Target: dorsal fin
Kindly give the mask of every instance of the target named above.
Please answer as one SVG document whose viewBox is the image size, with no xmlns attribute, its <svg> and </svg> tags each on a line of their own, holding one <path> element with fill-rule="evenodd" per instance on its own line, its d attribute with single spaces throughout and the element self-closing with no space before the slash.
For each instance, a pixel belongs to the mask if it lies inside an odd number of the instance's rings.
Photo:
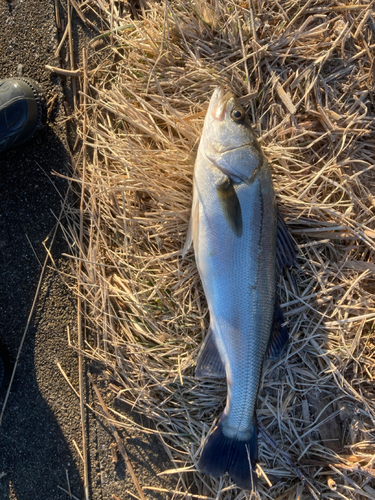
<svg viewBox="0 0 375 500">
<path fill-rule="evenodd" d="M 271 333 L 266 353 L 266 358 L 270 359 L 275 360 L 279 359 L 283 353 L 287 345 L 289 338 L 287 327 L 283 326 L 284 320 L 280 305 L 276 302 L 275 306 L 273 327 Z"/>
<path fill-rule="evenodd" d="M 277 272 L 279 276 L 285 267 L 292 266 L 295 260 L 296 256 L 296 248 L 293 240 L 291 236 L 281 213 L 279 209 L 277 210 L 278 220 L 277 240 L 276 261 Z"/>
</svg>

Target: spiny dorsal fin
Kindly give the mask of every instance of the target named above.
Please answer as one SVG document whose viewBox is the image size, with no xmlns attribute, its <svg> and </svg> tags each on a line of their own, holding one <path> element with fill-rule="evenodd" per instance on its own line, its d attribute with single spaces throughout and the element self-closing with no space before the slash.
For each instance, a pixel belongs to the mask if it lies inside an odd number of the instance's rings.
<svg viewBox="0 0 375 500">
<path fill-rule="evenodd" d="M 295 260 L 296 256 L 296 248 L 282 215 L 278 208 L 278 220 L 277 241 L 276 264 L 278 275 L 280 275 L 284 268 L 287 267 L 292 266 Z"/>
</svg>

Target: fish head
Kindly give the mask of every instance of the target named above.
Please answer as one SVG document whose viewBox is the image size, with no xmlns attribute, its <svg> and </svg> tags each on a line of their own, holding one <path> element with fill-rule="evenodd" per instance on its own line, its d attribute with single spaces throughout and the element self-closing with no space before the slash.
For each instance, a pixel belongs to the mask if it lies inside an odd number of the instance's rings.
<svg viewBox="0 0 375 500">
<path fill-rule="evenodd" d="M 208 160 L 211 168 L 216 168 L 229 178 L 232 182 L 237 183 L 245 182 L 247 184 L 251 183 L 266 160 L 255 137 L 249 120 L 242 106 L 232 93 L 219 86 L 215 90 L 211 98 L 205 120 L 200 147 L 203 154 Z"/>
</svg>

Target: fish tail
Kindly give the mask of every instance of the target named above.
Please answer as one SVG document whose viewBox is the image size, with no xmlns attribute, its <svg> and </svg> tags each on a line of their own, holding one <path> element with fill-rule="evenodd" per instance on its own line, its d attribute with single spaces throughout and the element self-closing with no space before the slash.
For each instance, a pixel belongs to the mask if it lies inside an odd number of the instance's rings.
<svg viewBox="0 0 375 500">
<path fill-rule="evenodd" d="M 251 490 L 255 490 L 257 485 L 257 476 L 255 472 L 255 467 L 257 459 L 257 428 L 255 416 L 254 418 L 249 440 L 241 440 L 225 436 L 223 432 L 223 423 L 225 419 L 221 420 L 218 425 L 209 437 L 207 442 L 202 452 L 198 465 L 199 470 L 214 477 L 218 477 L 227 472 L 238 486 L 244 489 Z"/>
</svg>

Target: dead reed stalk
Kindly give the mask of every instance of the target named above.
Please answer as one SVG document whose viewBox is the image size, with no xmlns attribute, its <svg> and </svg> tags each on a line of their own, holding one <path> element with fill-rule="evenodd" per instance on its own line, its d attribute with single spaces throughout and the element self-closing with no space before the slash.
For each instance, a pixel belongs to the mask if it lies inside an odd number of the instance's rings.
<svg viewBox="0 0 375 500">
<path fill-rule="evenodd" d="M 85 167 L 83 242 L 73 221 L 67 240 L 84 253 L 75 255 L 82 269 L 77 276 L 89 326 L 96 338 L 86 351 L 110 369 L 119 398 L 133 406 L 138 412 L 152 418 L 173 463 L 176 487 L 169 495 L 174 498 L 246 499 L 250 495 L 236 488 L 227 477 L 212 480 L 195 469 L 205 438 L 223 409 L 226 384 L 194 379 L 194 369 L 197 353 L 208 324 L 208 311 L 191 251 L 183 262 L 181 253 L 190 214 L 193 164 L 208 100 L 217 84 L 225 84 L 239 95 L 252 120 L 270 164 L 280 206 L 299 248 L 298 265 L 279 281 L 279 295 L 292 339 L 286 357 L 265 372 L 257 410 L 262 430 L 259 437 L 259 499 L 374 498 L 375 376 L 374 352 L 375 158 L 374 70 L 375 26 L 370 3 L 357 4 L 310 0 L 279 2 L 272 0 L 245 2 L 238 0 L 167 1 L 142 3 L 136 17 L 121 3 L 92 2 L 91 9 L 101 10 L 104 30 L 101 44 L 89 53 L 89 89 L 87 93 L 87 134 L 82 134 L 92 158 Z M 81 168 L 73 176 L 83 183 Z"/>
</svg>

